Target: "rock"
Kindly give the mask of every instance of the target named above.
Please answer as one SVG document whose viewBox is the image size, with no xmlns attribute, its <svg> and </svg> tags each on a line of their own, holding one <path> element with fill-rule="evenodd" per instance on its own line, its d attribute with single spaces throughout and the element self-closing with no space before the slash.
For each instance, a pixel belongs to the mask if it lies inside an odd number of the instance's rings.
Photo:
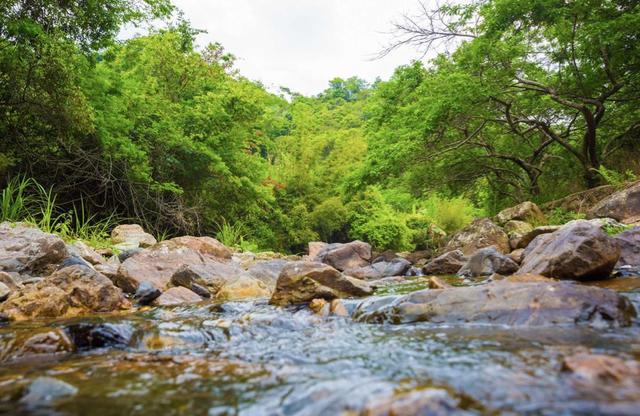
<svg viewBox="0 0 640 416">
<path fill-rule="evenodd" d="M 626 224 L 631 224 L 640 221 L 640 183 L 636 183 L 628 188 L 617 192 L 605 198 L 593 206 L 587 213 L 588 218 L 596 218 L 609 217 Z"/>
<path fill-rule="evenodd" d="M 290 263 L 284 267 L 279 277 L 270 303 L 279 306 L 285 306 L 293 304 L 309 302 L 316 298 L 328 300 L 353 296 L 366 296 L 372 293 L 371 287 L 363 281 L 342 275 L 339 271 L 323 263 L 299 261 Z"/>
<path fill-rule="evenodd" d="M 467 259 L 461 250 L 453 250 L 445 253 L 434 259 L 425 265 L 422 270 L 425 275 L 445 275 L 456 274 L 465 263 L 466 263 Z"/>
<path fill-rule="evenodd" d="M 520 244 L 520 240 L 526 235 L 532 232 L 534 228 L 532 225 L 526 222 L 514 220 L 510 220 L 504 225 L 504 229 L 507 234 L 509 238 L 510 244 L 511 249 L 517 249 Z"/>
<path fill-rule="evenodd" d="M 616 265 L 616 269 L 627 266 L 636 269 L 640 268 L 640 227 L 633 227 L 635 228 L 622 232 L 614 237 L 621 250 L 620 257 Z"/>
<path fill-rule="evenodd" d="M 63 354 L 73 352 L 74 348 L 71 341 L 63 330 L 57 328 L 34 334 L 30 333 L 26 336 L 17 336 L 11 347 L 0 352 L 0 361 L 4 362 L 9 361 L 27 359 L 31 360 L 36 356 L 41 356 Z"/>
<path fill-rule="evenodd" d="M 433 276 L 429 278 L 428 283 L 428 288 L 431 289 L 446 289 L 454 287 L 441 279 L 435 276 Z"/>
<path fill-rule="evenodd" d="M 118 265 L 125 261 L 129 258 L 135 255 L 144 251 L 144 249 L 137 247 L 134 248 L 126 248 L 122 250 L 121 249 L 117 255 L 118 256 L 114 256 L 117 261 Z"/>
<path fill-rule="evenodd" d="M 380 261 L 368 266 L 345 270 L 344 272 L 346 275 L 360 279 L 371 280 L 394 276 L 401 276 L 405 274 L 410 267 L 410 262 L 403 258 L 396 258 L 389 262 L 385 261 Z"/>
<path fill-rule="evenodd" d="M 212 296 L 216 296 L 220 290 L 224 285 L 237 279 L 242 276 L 248 273 L 233 264 L 227 264 L 212 260 L 199 264 L 191 264 L 180 267 L 171 277 L 171 284 L 178 286 L 182 286 L 191 290 L 192 284 L 197 284 L 208 289 Z"/>
<path fill-rule="evenodd" d="M 233 280 L 225 283 L 215 297 L 221 300 L 239 300 L 244 299 L 267 298 L 271 296 L 272 291 L 268 289 L 266 285 L 260 281 L 247 274 L 242 274 Z"/>
<path fill-rule="evenodd" d="M 11 291 L 14 291 L 19 289 L 23 287 L 23 284 L 15 278 L 11 274 L 4 272 L 0 272 L 0 283 L 2 283 L 8 287 Z"/>
<path fill-rule="evenodd" d="M 347 309 L 341 299 L 333 299 L 330 303 L 330 314 L 336 316 L 344 317 L 348 317 L 349 313 Z"/>
<path fill-rule="evenodd" d="M 583 382 L 590 384 L 597 388 L 603 385 L 614 386 L 618 388 L 630 387 L 636 390 L 636 394 L 640 397 L 640 364 L 636 361 L 630 360 L 626 361 L 617 357 L 601 354 L 595 354 L 579 353 L 565 358 L 562 365 L 562 370 L 569 373 L 578 378 Z"/>
<path fill-rule="evenodd" d="M 328 316 L 329 314 L 329 307 L 330 309 L 329 301 L 328 303 L 325 299 L 321 299 L 317 298 L 316 299 L 312 299 L 310 303 L 309 304 L 309 308 L 316 314 L 322 316 Z"/>
<path fill-rule="evenodd" d="M 401 253 L 396 254 L 396 252 L 392 250 L 386 250 L 380 253 L 372 253 L 372 257 L 373 259 L 371 262 L 372 264 L 380 262 L 390 262 L 395 259 L 399 257 L 405 257 L 400 254 Z M 405 253 L 403 254 L 407 255 L 410 253 Z"/>
<path fill-rule="evenodd" d="M 8 299 L 12 291 L 7 285 L 1 282 L 0 283 L 0 302 L 3 302 Z"/>
<path fill-rule="evenodd" d="M 614 239 L 607 236 L 600 228 L 583 220 L 576 220 L 568 223 L 552 234 L 546 235 L 544 241 L 530 250 L 525 250 L 525 257 L 517 274 L 532 273 L 562 279 L 586 280 L 599 278 L 601 279 L 609 277 L 620 256 L 620 249 Z"/>
<path fill-rule="evenodd" d="M 524 258 L 524 249 L 516 249 L 509 253 L 509 258 L 515 262 L 515 263 L 520 264 Z"/>
<path fill-rule="evenodd" d="M 29 407 L 33 407 L 46 406 L 65 397 L 73 396 L 78 392 L 77 388 L 70 384 L 54 378 L 48 377 L 38 377 L 30 384 L 26 391 L 26 393 L 19 401 Z"/>
<path fill-rule="evenodd" d="M 496 273 L 506 275 L 512 274 L 518 270 L 518 264 L 506 256 L 498 252 L 495 247 L 491 246 L 477 251 L 473 254 L 457 273 L 458 275 L 466 277 L 488 276 Z"/>
<path fill-rule="evenodd" d="M 434 254 L 432 250 L 423 250 L 407 253 L 398 253 L 398 256 L 405 258 L 407 260 L 412 264 L 417 265 L 424 265 L 432 258 Z"/>
<path fill-rule="evenodd" d="M 112 242 L 116 245 L 124 247 L 141 247 L 143 248 L 152 246 L 157 243 L 156 239 L 150 234 L 146 233 L 140 225 L 134 224 L 123 224 L 117 226 L 112 230 L 111 235 Z"/>
<path fill-rule="evenodd" d="M 497 224 L 503 225 L 512 220 L 522 221 L 536 223 L 544 223 L 546 220 L 544 215 L 540 208 L 535 203 L 527 201 L 512 207 L 505 209 L 496 215 L 495 220 Z"/>
<path fill-rule="evenodd" d="M 79 266 L 93 268 L 93 266 L 88 262 L 82 258 L 78 256 L 74 255 L 71 255 L 67 257 L 58 265 L 57 270 L 72 266 Z"/>
<path fill-rule="evenodd" d="M 14 224 L 5 222 L 0 224 L 0 271 L 15 272 L 22 274 L 33 275 L 49 272 L 60 262 L 68 256 L 67 248 L 63 240 L 52 234 L 45 233 L 34 227 L 20 223 Z"/>
<path fill-rule="evenodd" d="M 275 288 L 277 280 L 282 270 L 289 261 L 278 259 L 275 260 L 263 261 L 258 262 L 249 267 L 247 271 L 250 275 L 265 284 L 265 285 L 272 293 Z"/>
<path fill-rule="evenodd" d="M 637 313 L 629 300 L 613 291 L 590 286 L 579 285 L 568 282 L 546 283 L 529 283 L 507 284 L 500 281 L 480 286 L 463 287 L 441 290 L 430 289 L 414 292 L 401 296 L 392 296 L 368 299 L 359 304 L 353 316 L 357 322 L 377 323 L 388 322 L 397 324 L 424 321 L 439 324 L 466 324 L 470 322 L 477 323 L 518 326 L 589 325 L 614 327 L 621 326 L 630 326 Z"/>
<path fill-rule="evenodd" d="M 135 332 L 134 328 L 130 325 L 125 323 L 121 324 L 103 323 L 96 324 L 92 323 L 79 323 L 66 326 L 65 330 L 69 337 L 73 342 L 77 349 L 81 351 L 100 348 L 125 348 L 130 346 Z"/>
<path fill-rule="evenodd" d="M 329 244 L 320 250 L 320 252 L 315 256 L 315 260 L 326 264 L 340 271 L 367 266 L 371 259 L 371 245 L 360 241 L 354 241 L 352 242 L 343 244 L 341 243 Z"/>
<path fill-rule="evenodd" d="M 118 265 L 116 265 L 108 263 L 103 263 L 105 264 L 98 264 L 94 266 L 94 269 L 98 272 L 104 275 L 109 278 L 112 282 L 115 282 L 117 278 L 118 272 Z"/>
<path fill-rule="evenodd" d="M 537 227 L 521 236 L 519 239 L 510 240 L 510 243 L 514 249 L 524 249 L 537 237 L 544 234 L 549 234 L 554 232 L 561 228 L 561 226 L 552 225 L 550 226 L 543 226 Z"/>
<path fill-rule="evenodd" d="M 25 287 L 11 294 L 8 300 L 0 305 L 0 311 L 8 315 L 11 319 L 18 320 L 46 317 L 51 318 L 65 316 L 75 316 L 81 314 L 96 312 L 111 312 L 130 308 L 130 304 L 126 299 L 120 289 L 115 286 L 108 278 L 92 269 L 84 266 L 75 265 L 57 271 L 42 281 Z"/>
<path fill-rule="evenodd" d="M 150 283 L 143 280 L 139 285 L 134 295 L 134 299 L 141 305 L 147 305 L 151 304 L 154 300 L 160 296 L 162 292 L 157 288 Z"/>
<path fill-rule="evenodd" d="M 73 244 L 67 247 L 68 252 L 73 255 L 80 257 L 89 263 L 89 264 L 94 265 L 105 263 L 105 259 L 98 253 L 91 248 L 86 244 L 80 240 L 76 240 Z"/>
<path fill-rule="evenodd" d="M 319 253 L 329 245 L 328 243 L 322 242 L 313 241 L 308 243 L 308 255 L 310 259 L 315 259 Z"/>
<path fill-rule="evenodd" d="M 364 408 L 359 416 L 397 416 L 412 415 L 416 416 L 420 415 L 429 416 L 455 416 L 470 415 L 475 414 L 463 410 L 458 407 L 458 401 L 451 397 L 447 391 L 443 389 L 428 388 L 421 390 L 398 394 L 392 397 L 375 399 Z"/>
<path fill-rule="evenodd" d="M 491 246 L 495 246 L 497 250 L 504 254 L 510 252 L 509 238 L 502 228 L 499 227 L 490 220 L 486 218 L 473 221 L 470 225 L 454 235 L 445 247 L 445 251 L 461 250 L 466 255 L 470 255 L 479 249 Z"/>
<path fill-rule="evenodd" d="M 135 293 L 138 286 L 142 281 L 148 281 L 161 291 L 167 288 L 173 275 L 183 266 L 199 266 L 216 267 L 222 260 L 231 258 L 231 252 L 216 240 L 208 237 L 180 237 L 164 241 L 127 259 L 120 265 L 115 280 L 116 285 L 128 293 Z"/>
<path fill-rule="evenodd" d="M 154 302 L 154 305 L 159 306 L 169 306 L 183 304 L 190 304 L 202 302 L 202 298 L 192 291 L 186 288 L 182 287 L 173 287 L 162 293 Z"/>
<path fill-rule="evenodd" d="M 531 274 L 518 274 L 505 277 L 499 281 L 506 283 L 535 283 L 533 282 L 550 283 L 556 282 L 558 280 L 539 275 Z"/>
</svg>

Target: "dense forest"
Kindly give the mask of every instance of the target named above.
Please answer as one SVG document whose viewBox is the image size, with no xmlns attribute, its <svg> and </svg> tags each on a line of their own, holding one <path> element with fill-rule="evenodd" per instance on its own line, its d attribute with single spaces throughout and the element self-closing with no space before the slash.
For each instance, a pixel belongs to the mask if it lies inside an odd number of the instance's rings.
<svg viewBox="0 0 640 416">
<path fill-rule="evenodd" d="M 589 188 L 632 180 L 640 169 L 640 5 L 633 0 L 478 0 L 427 11 L 397 22 L 394 42 L 381 55 L 406 46 L 436 58 L 416 61 L 398 68 L 390 80 L 332 79 L 323 93 L 309 98 L 284 88 L 277 95 L 243 76 L 234 67 L 234 56 L 220 44 L 198 45 L 198 32 L 165 0 L 96 0 L 92 1 L 4 0 L 0 4 L 0 169 L 4 189 L 2 202 L 40 192 L 55 209 L 52 227 L 80 227 L 88 218 L 95 223 L 132 218 L 160 237 L 183 234 L 218 235 L 225 243 L 249 250 L 303 251 L 310 240 L 338 242 L 361 238 L 379 249 L 407 250 L 428 248 L 443 234 L 460 229 L 476 216 L 493 214 L 524 199 L 543 203 Z M 117 35 L 124 25 L 160 21 L 145 35 L 118 42 Z M 33 197 L 18 212 L 3 211 L 4 219 L 40 218 L 42 210 Z"/>
</svg>

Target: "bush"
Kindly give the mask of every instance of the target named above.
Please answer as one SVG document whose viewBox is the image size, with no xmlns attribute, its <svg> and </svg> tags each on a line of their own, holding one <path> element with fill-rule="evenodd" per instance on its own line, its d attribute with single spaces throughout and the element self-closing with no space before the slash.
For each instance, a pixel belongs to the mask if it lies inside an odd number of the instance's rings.
<svg viewBox="0 0 640 416">
<path fill-rule="evenodd" d="M 450 198 L 446 198 L 436 194 L 431 194 L 427 199 L 422 201 L 418 212 L 449 234 L 456 232 L 468 225 L 476 217 L 481 216 L 481 211 L 474 206 L 467 198 L 461 196 Z"/>
<path fill-rule="evenodd" d="M 573 220 L 581 219 L 585 219 L 586 217 L 584 213 L 579 213 L 574 211 L 570 211 L 562 208 L 556 208 L 546 216 L 548 224 L 553 225 L 561 225 Z"/>
<path fill-rule="evenodd" d="M 327 242 L 334 242 L 343 240 L 346 236 L 346 229 L 348 221 L 348 212 L 346 208 L 339 197 L 332 197 L 324 201 L 315 208 L 310 215 L 310 220 L 313 230 L 317 232 L 321 240 Z"/>
</svg>

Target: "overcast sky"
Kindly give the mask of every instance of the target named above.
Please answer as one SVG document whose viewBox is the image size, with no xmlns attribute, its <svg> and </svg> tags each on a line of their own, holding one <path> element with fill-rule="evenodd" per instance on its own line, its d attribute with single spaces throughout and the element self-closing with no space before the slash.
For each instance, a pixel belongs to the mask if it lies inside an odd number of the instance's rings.
<svg viewBox="0 0 640 416">
<path fill-rule="evenodd" d="M 216 40 L 238 58 L 237 65 L 243 75 L 251 79 L 260 81 L 271 90 L 276 90 L 280 85 L 307 95 L 314 95 L 325 89 L 329 80 L 337 76 L 344 78 L 355 75 L 370 81 L 379 76 L 385 80 L 391 75 L 395 67 L 405 64 L 418 57 L 417 53 L 408 49 L 399 51 L 380 60 L 370 60 L 390 39 L 391 24 L 404 13 L 415 14 L 418 9 L 418 0 L 174 0 L 174 4 L 181 9 L 194 27 L 208 31 L 197 39 L 200 46 Z"/>
</svg>

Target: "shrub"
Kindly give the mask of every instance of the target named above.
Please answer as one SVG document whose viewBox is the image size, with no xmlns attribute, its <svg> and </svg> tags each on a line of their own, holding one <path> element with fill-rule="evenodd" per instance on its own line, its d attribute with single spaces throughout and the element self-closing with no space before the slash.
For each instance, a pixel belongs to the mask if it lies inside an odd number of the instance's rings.
<svg viewBox="0 0 640 416">
<path fill-rule="evenodd" d="M 573 220 L 580 219 L 585 219 L 587 216 L 583 213 L 579 213 L 574 211 L 570 211 L 559 207 L 553 210 L 546 216 L 548 224 L 553 225 L 561 225 Z"/>
<path fill-rule="evenodd" d="M 467 198 L 461 196 L 450 198 L 446 198 L 436 194 L 431 194 L 428 198 L 422 201 L 420 205 L 419 212 L 421 214 L 446 232 L 453 233 L 463 228 L 467 225 L 476 217 L 482 214 Z"/>
<path fill-rule="evenodd" d="M 310 215 L 310 220 L 312 227 L 318 234 L 322 241 L 331 242 L 343 240 L 345 236 L 345 232 L 348 221 L 348 212 L 346 208 L 339 197 L 332 197 L 324 201 L 313 210 Z"/>
<path fill-rule="evenodd" d="M 597 170 L 598 174 L 603 178 L 606 183 L 613 186 L 618 189 L 622 189 L 630 182 L 636 181 L 638 179 L 636 175 L 630 170 L 623 172 L 619 172 L 614 170 L 608 169 L 604 166 L 600 166 Z"/>
</svg>

